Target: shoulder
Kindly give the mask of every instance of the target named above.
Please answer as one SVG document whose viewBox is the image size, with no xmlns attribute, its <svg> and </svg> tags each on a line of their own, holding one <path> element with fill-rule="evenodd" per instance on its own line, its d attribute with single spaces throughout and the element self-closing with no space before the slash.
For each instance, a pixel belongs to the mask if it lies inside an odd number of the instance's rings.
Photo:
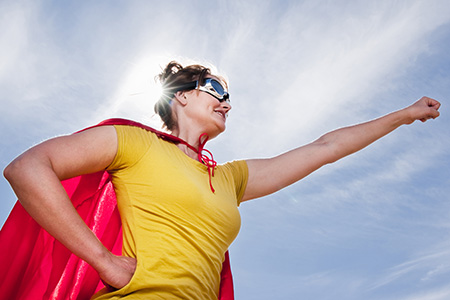
<svg viewBox="0 0 450 300">
<path fill-rule="evenodd" d="M 132 143 L 143 142 L 151 142 L 156 139 L 158 139 L 156 133 L 145 128 L 135 126 L 125 125 L 113 125 L 117 133 L 117 134 L 119 141 L 134 142 Z"/>
<path fill-rule="evenodd" d="M 249 175 L 247 163 L 245 160 L 235 160 L 218 166 L 217 171 L 223 175 L 225 181 L 233 187 L 235 192 L 238 205 L 242 201 L 246 188 L 248 181 L 248 177 Z"/>
<path fill-rule="evenodd" d="M 115 158 L 109 169 L 121 169 L 125 167 L 133 165 L 143 157 L 155 143 L 159 143 L 159 139 L 155 133 L 139 127 L 126 125 L 113 125 L 117 134 L 117 150 Z"/>
<path fill-rule="evenodd" d="M 236 160 L 234 161 L 228 162 L 224 164 L 219 165 L 217 168 L 217 173 L 220 173 L 228 182 L 232 182 L 236 185 L 247 185 L 248 175 L 249 174 L 247 164 L 245 160 Z"/>
<path fill-rule="evenodd" d="M 238 173 L 242 173 L 240 174 L 246 175 L 248 174 L 248 170 L 247 163 L 245 160 L 233 160 L 235 161 L 228 162 L 224 164 L 219 165 L 218 168 L 218 169 L 223 171 L 224 172 L 233 174 Z"/>
</svg>

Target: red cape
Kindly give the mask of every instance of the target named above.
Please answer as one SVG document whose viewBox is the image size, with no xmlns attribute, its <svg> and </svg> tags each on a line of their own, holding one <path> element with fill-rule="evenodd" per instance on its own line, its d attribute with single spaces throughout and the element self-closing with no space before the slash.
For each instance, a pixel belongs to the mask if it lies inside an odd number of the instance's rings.
<svg viewBox="0 0 450 300">
<path fill-rule="evenodd" d="M 78 258 L 37 224 L 17 201 L 13 209 L 0 232 L 0 291 L 2 299 L 31 299 L 35 300 L 54 299 L 89 299 L 93 294 L 104 286 L 95 270 L 84 261 Z M 63 181 L 62 183 L 79 214 L 104 245 L 116 255 L 120 255 L 122 248 L 122 233 L 120 216 L 117 208 L 116 197 L 110 176 L 106 171 L 80 176 Z M 229 260 L 228 250 L 225 255 L 221 276 L 219 300 L 234 300 L 233 283 Z M 150 127 L 132 121 L 121 119 L 109 119 L 95 126 L 112 125 L 127 125 L 140 127 L 156 133 L 160 138 L 176 143 L 180 142 L 178 138 L 156 130 Z"/>
</svg>

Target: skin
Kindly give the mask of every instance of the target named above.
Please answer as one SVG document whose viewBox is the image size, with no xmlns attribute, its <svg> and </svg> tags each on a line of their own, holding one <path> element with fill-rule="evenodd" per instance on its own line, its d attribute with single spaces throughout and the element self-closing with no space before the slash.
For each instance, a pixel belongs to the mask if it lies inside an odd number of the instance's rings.
<svg viewBox="0 0 450 300">
<path fill-rule="evenodd" d="M 207 133 L 210 139 L 213 139 L 225 130 L 226 116 L 232 106 L 226 102 L 220 102 L 215 98 L 207 93 L 195 90 L 185 92 L 176 92 L 172 108 L 177 120 L 177 125 L 172 132 L 173 135 L 177 136 L 197 148 L 199 144 L 199 136 L 203 133 Z M 192 158 L 196 159 L 197 154 L 185 145 L 178 145 L 179 148 Z"/>
<path fill-rule="evenodd" d="M 4 175 L 10 183 L 23 206 L 40 225 L 70 250 L 97 270 L 105 284 L 115 288 L 121 288 L 129 282 L 136 268 L 136 259 L 127 257 L 115 256 L 106 249 L 78 215 L 59 181 L 83 174 L 104 170 L 113 160 L 118 147 L 115 129 L 111 126 L 104 126 L 90 129 L 74 135 L 59 137 L 46 141 L 28 150 L 8 165 L 4 171 Z M 374 120 L 357 125 L 343 128 L 330 132 L 311 143 L 272 158 L 248 160 L 249 176 L 248 184 L 244 196 L 244 201 L 264 196 L 277 191 L 301 179 L 322 166 L 336 161 L 367 146 L 402 125 L 410 124 L 417 120 L 424 122 L 439 116 L 440 102 L 424 96 L 412 105 Z M 172 133 L 197 148 L 199 135 L 206 132 L 212 139 L 225 130 L 226 116 L 231 107 L 228 103 L 219 101 L 207 93 L 195 90 L 187 92 L 179 92 L 175 95 L 172 108 L 177 125 Z M 189 156 L 195 159 L 196 155 L 193 151 L 182 145 L 177 146 Z"/>
</svg>

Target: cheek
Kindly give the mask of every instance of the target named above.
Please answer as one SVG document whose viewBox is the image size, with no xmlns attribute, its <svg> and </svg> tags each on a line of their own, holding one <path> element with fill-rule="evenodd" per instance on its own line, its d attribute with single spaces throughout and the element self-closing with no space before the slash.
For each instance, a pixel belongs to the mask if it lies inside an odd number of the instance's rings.
<svg viewBox="0 0 450 300">
<path fill-rule="evenodd" d="M 197 105 L 198 109 L 204 111 L 213 112 L 217 105 L 217 100 L 211 96 L 210 97 L 207 93 L 204 97 L 201 97 L 197 98 Z"/>
</svg>

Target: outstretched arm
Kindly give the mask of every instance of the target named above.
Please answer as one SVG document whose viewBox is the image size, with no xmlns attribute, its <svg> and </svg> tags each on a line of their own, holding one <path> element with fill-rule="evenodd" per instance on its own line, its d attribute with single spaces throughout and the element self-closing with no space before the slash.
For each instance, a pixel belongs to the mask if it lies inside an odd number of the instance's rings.
<svg viewBox="0 0 450 300">
<path fill-rule="evenodd" d="M 105 126 L 91 129 L 73 135 L 55 138 L 42 143 L 30 149 L 17 158 L 4 170 L 4 174 L 10 183 L 22 205 L 30 215 L 34 219 L 50 234 L 64 245 L 72 252 L 96 269 L 105 283 L 118 288 L 127 284 L 134 272 L 135 260 L 131 258 L 116 256 L 107 250 L 83 221 L 73 206 L 60 181 L 72 177 L 104 170 L 113 160 L 117 149 L 117 139 L 114 127 Z"/>
<path fill-rule="evenodd" d="M 249 200 L 267 195 L 277 191 L 303 178 L 326 164 L 334 162 L 348 155 L 360 150 L 399 127 L 399 126 L 412 123 L 417 120 L 424 122 L 429 119 L 433 119 L 439 116 L 438 110 L 440 106 L 439 102 L 433 99 L 427 97 L 423 97 L 412 105 L 374 120 L 364 123 L 335 130 L 322 136 L 314 142 L 269 159 L 256 159 L 247 161 L 249 172 L 249 181 L 244 196 L 243 201 Z"/>
</svg>

